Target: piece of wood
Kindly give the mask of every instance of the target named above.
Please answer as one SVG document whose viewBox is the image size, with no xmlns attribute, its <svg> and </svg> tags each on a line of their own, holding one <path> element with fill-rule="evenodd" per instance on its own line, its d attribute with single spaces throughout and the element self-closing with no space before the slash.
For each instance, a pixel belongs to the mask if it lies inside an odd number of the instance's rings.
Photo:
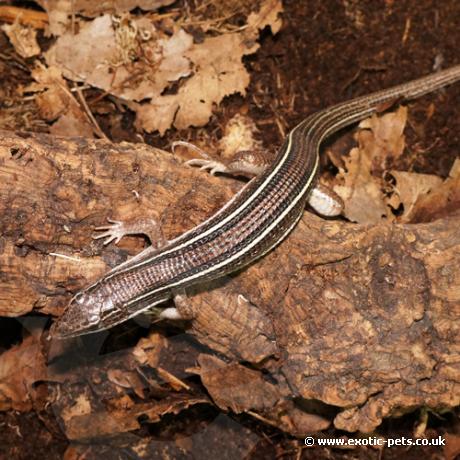
<svg viewBox="0 0 460 460">
<path fill-rule="evenodd" d="M 291 416 L 281 424 L 285 430 L 300 435 L 307 425 L 310 430 L 325 428 L 327 416 L 339 429 L 371 431 L 386 417 L 398 415 L 423 405 L 438 409 L 452 408 L 460 403 L 460 256 L 459 211 L 442 220 L 418 225 L 359 225 L 339 220 L 324 220 L 306 212 L 303 219 L 286 241 L 261 260 L 241 272 L 190 291 L 195 318 L 187 329 L 203 344 L 226 357 L 229 363 L 200 359 L 202 373 L 216 366 L 223 386 L 226 372 L 235 386 L 241 365 L 241 384 L 249 383 L 250 392 L 219 390 L 216 378 L 202 378 L 219 407 L 237 407 L 239 412 L 250 412 L 256 407 L 258 416 L 273 420 Z M 72 294 L 142 247 L 142 239 L 129 238 L 118 246 L 105 247 L 90 238 L 93 227 L 104 224 L 106 217 L 120 220 L 137 216 L 159 216 L 166 238 L 172 238 L 197 224 L 220 208 L 243 184 L 228 178 L 217 178 L 186 167 L 172 155 L 140 144 L 111 144 L 104 141 L 53 138 L 38 134 L 18 135 L 3 131 L 0 146 L 0 265 L 0 315 L 16 316 L 33 310 L 59 316 Z M 260 403 L 269 393 L 275 408 L 269 411 Z M 331 416 L 327 404 L 340 409 L 337 415 Z M 251 363 L 254 367 L 250 372 L 237 361 Z M 311 401 L 321 402 L 319 408 L 311 409 Z"/>
<path fill-rule="evenodd" d="M 13 23 L 16 21 L 24 25 L 32 27 L 38 29 L 44 29 L 48 24 L 48 16 L 45 12 L 33 10 L 31 9 L 18 7 L 5 5 L 0 5 L 0 21 L 8 23 Z"/>
</svg>

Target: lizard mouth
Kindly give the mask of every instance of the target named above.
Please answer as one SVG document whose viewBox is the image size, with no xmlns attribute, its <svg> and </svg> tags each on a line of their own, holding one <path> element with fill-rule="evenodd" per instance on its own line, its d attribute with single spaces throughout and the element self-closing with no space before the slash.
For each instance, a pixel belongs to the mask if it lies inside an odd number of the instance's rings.
<svg viewBox="0 0 460 460">
<path fill-rule="evenodd" d="M 65 314 L 53 323 L 49 331 L 49 335 L 50 339 L 58 339 L 58 340 L 71 338 L 79 336 L 83 334 L 88 334 L 100 331 L 96 324 L 92 325 L 87 325 L 83 327 L 74 328 L 68 321 L 65 321 Z"/>
</svg>

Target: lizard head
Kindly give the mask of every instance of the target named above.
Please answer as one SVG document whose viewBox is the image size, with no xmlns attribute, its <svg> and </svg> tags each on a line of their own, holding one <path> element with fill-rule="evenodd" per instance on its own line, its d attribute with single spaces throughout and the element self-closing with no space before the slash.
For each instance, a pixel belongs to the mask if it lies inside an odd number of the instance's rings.
<svg viewBox="0 0 460 460">
<path fill-rule="evenodd" d="M 54 338 L 68 338 L 99 331 L 105 329 L 103 318 L 104 312 L 114 310 L 114 306 L 110 297 L 104 296 L 97 290 L 87 290 L 79 293 L 74 296 L 69 303 L 62 316 L 53 325 L 49 334 Z"/>
</svg>

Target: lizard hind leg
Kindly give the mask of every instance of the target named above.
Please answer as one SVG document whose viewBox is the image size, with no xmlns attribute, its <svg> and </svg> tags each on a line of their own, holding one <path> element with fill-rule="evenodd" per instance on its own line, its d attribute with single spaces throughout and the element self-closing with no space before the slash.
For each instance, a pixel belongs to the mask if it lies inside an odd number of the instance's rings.
<svg viewBox="0 0 460 460">
<path fill-rule="evenodd" d="M 189 299 L 184 289 L 181 289 L 173 292 L 173 299 L 176 307 L 170 307 L 163 310 L 159 315 L 159 319 L 180 320 L 189 320 L 194 318 L 191 304 Z"/>
<path fill-rule="evenodd" d="M 337 216 L 341 214 L 344 208 L 344 204 L 341 198 L 332 190 L 322 184 L 318 183 L 311 191 L 309 196 L 307 200 L 309 205 L 319 214 L 323 216 L 329 217 L 333 217 Z"/>
<path fill-rule="evenodd" d="M 202 157 L 191 159 L 185 162 L 186 165 L 198 167 L 202 170 L 208 170 L 212 176 L 218 173 L 228 174 L 235 177 L 242 176 L 247 178 L 251 178 L 260 175 L 267 169 L 271 162 L 271 154 L 265 150 L 243 150 L 236 152 L 231 161 L 219 161 L 211 159 L 209 155 L 190 143 L 194 150 L 198 151 Z M 179 145 L 185 145 L 182 141 Z"/>
<path fill-rule="evenodd" d="M 191 143 L 184 141 L 174 141 L 171 146 L 172 153 L 176 153 L 176 147 L 183 147 L 194 152 L 198 153 L 201 158 L 194 158 L 187 160 L 184 164 L 188 166 L 193 166 L 198 167 L 202 170 L 209 171 L 211 175 L 215 175 L 217 173 L 228 173 L 227 166 L 223 163 L 218 161 L 212 160 L 211 156 L 203 150 L 195 145 Z"/>
<path fill-rule="evenodd" d="M 225 163 L 211 159 L 209 155 L 194 145 L 187 142 L 179 141 L 173 144 L 173 151 L 176 146 L 180 145 L 191 149 L 199 153 L 203 157 L 189 160 L 185 162 L 186 165 L 200 167 L 200 169 L 209 171 L 212 176 L 218 173 L 228 174 L 232 176 L 242 176 L 250 178 L 260 175 L 268 168 L 271 163 L 271 155 L 269 151 L 260 149 L 254 150 L 242 150 L 237 152 L 234 156 L 231 161 Z M 318 183 L 311 191 L 307 200 L 309 204 L 318 214 L 328 217 L 334 217 L 340 215 L 344 208 L 344 204 L 341 198 L 332 190 L 322 184 Z"/>
</svg>

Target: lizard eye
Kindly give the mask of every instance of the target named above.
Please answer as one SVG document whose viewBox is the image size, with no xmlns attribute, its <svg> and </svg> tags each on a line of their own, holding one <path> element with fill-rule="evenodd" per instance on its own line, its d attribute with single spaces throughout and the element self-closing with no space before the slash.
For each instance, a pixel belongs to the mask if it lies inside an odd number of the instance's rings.
<svg viewBox="0 0 460 460">
<path fill-rule="evenodd" d="M 83 307 L 89 304 L 91 298 L 90 297 L 87 292 L 80 292 L 76 294 L 71 301 L 71 304 L 76 304 Z"/>
</svg>

